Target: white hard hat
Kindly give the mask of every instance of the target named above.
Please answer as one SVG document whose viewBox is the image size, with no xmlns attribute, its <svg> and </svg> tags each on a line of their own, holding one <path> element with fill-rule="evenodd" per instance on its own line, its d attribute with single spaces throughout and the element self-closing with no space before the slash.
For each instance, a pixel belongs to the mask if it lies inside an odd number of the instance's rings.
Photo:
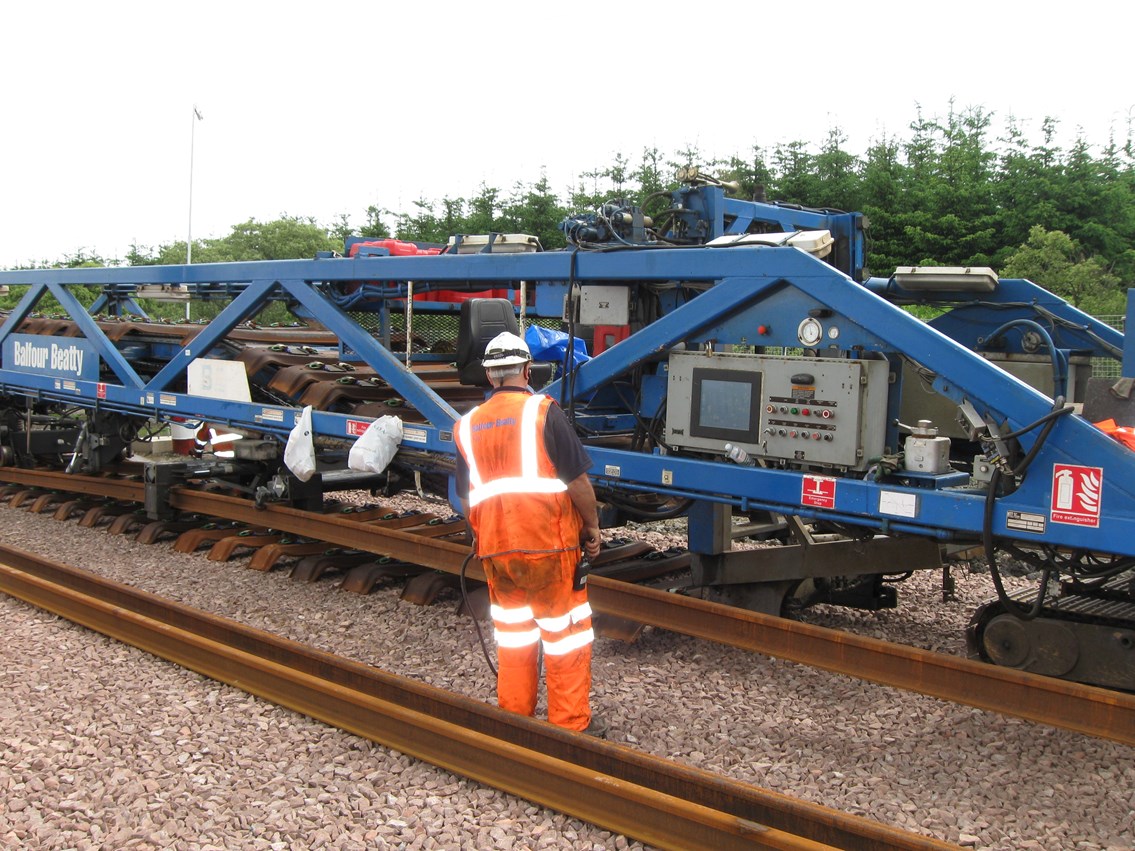
<svg viewBox="0 0 1135 851">
<path fill-rule="evenodd" d="M 510 332 L 502 332 L 492 339 L 486 347 L 482 364 L 484 368 L 523 364 L 532 360 L 528 346 L 522 338 Z"/>
</svg>

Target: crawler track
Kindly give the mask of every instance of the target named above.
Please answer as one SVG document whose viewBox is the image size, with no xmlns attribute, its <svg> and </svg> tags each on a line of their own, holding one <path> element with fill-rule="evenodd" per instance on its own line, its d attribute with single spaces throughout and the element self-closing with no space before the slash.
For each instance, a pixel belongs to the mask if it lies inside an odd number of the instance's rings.
<svg viewBox="0 0 1135 851">
<path fill-rule="evenodd" d="M 939 842 L 638 752 L 624 747 L 572 733 L 362 665 L 16 550 L 0 547 L 0 590 L 113 637 L 274 702 L 495 787 L 663 848 L 924 849 L 951 847 Z"/>
<path fill-rule="evenodd" d="M 590 581 L 590 599 L 608 629 L 633 633 L 635 625 L 646 624 L 898 688 L 1128 744 L 1135 744 L 1135 696 L 899 645 L 659 591 L 596 575 Z M 227 519 L 389 557 L 447 573 L 458 573 L 470 550 L 464 544 L 360 522 L 349 515 L 317 514 L 279 505 L 257 508 L 250 500 L 179 487 L 171 494 L 171 506 L 185 512 Z M 47 471 L 33 471 L 0 467 L 0 480 L 43 489 L 103 495 L 122 501 L 142 502 L 143 483 L 128 479 L 85 478 Z M 483 578 L 477 565 L 468 564 L 469 577 Z"/>
</svg>

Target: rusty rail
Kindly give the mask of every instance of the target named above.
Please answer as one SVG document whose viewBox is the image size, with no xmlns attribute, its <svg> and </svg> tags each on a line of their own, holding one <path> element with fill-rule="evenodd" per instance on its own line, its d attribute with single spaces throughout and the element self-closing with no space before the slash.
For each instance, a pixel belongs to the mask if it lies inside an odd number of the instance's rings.
<svg viewBox="0 0 1135 851">
<path fill-rule="evenodd" d="M 15 549 L 0 546 L 0 590 L 93 629 L 271 701 L 502 790 L 662 848 L 892 849 L 939 849 L 953 846 L 863 819 L 555 727 L 295 643 Z"/>
</svg>

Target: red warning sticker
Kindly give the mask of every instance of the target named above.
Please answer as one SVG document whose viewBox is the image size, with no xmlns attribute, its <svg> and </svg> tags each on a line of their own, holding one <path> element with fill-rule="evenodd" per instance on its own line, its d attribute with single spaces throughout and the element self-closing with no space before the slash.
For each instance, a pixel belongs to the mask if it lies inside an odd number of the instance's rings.
<svg viewBox="0 0 1135 851">
<path fill-rule="evenodd" d="M 346 424 L 346 432 L 348 436 L 353 436 L 357 437 L 363 435 L 371 423 L 368 421 L 364 421 L 348 420 Z"/>
<path fill-rule="evenodd" d="M 1052 522 L 1084 526 L 1098 527 L 1100 518 L 1103 468 L 1054 463 L 1050 512 Z"/>
<path fill-rule="evenodd" d="M 835 505 L 836 478 L 811 475 L 804 475 L 802 482 L 801 505 L 833 509 Z"/>
</svg>

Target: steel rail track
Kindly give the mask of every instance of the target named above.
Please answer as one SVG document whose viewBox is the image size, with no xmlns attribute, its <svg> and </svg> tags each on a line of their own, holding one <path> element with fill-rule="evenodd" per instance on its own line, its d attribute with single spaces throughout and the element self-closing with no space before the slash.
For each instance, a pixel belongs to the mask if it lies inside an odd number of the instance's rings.
<svg viewBox="0 0 1135 851">
<path fill-rule="evenodd" d="M 613 616 L 889 686 L 1135 746 L 1135 696 L 865 637 L 594 576 L 589 581 L 589 595 L 593 608 L 602 615 Z M 171 491 L 170 505 L 183 511 L 226 518 L 383 555 L 451 573 L 458 573 L 470 550 L 462 544 L 359 524 L 344 516 L 316 514 L 273 503 L 259 508 L 246 499 L 177 487 Z M 2 467 L 0 480 L 90 494 L 98 482 L 112 484 L 116 498 L 142 500 L 142 483 L 134 483 L 134 498 L 125 495 L 130 489 L 119 480 L 81 478 L 62 473 Z M 484 579 L 478 564 L 468 564 L 468 576 Z"/>
<path fill-rule="evenodd" d="M 273 702 L 494 787 L 661 848 L 885 849 L 939 849 L 953 846 L 656 757 L 521 716 L 357 663 L 11 548 L 0 546 L 0 590 L 95 630 Z"/>
</svg>

